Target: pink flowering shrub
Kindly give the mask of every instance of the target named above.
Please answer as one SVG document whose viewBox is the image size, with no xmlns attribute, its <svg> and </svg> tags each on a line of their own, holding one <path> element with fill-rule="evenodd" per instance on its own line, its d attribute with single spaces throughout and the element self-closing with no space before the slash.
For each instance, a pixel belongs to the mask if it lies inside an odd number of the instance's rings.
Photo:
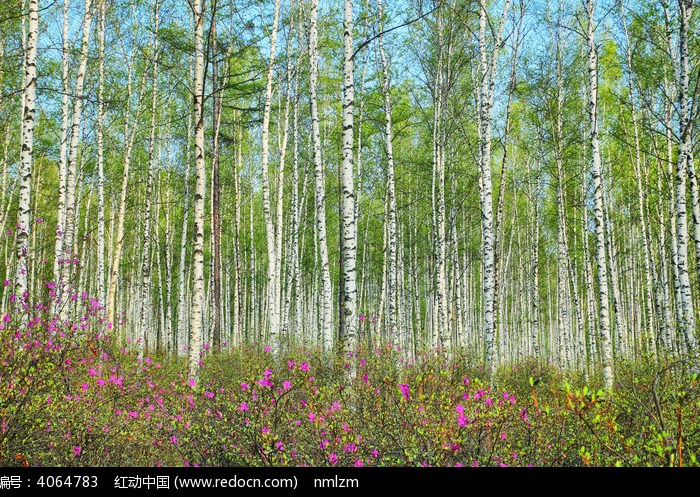
<svg viewBox="0 0 700 497">
<path fill-rule="evenodd" d="M 425 354 L 414 362 L 406 362 L 394 347 L 358 350 L 352 357 L 328 357 L 313 349 L 293 348 L 276 358 L 261 345 L 235 346 L 204 354 L 200 381 L 193 389 L 183 358 L 147 355 L 143 358 L 116 338 L 120 330 L 110 329 L 102 319 L 100 304 L 78 295 L 76 302 L 83 307 L 83 318 L 69 322 L 45 318 L 48 309 L 40 308 L 30 320 L 12 313 L 3 314 L 0 341 L 0 465 L 57 466 L 436 466 L 537 466 L 696 465 L 700 444 L 700 390 L 692 358 L 663 367 L 647 364 L 631 365 L 618 373 L 618 384 L 613 396 L 589 389 L 582 380 L 531 359 L 501 370 L 493 377 L 461 355 L 449 360 L 442 354 Z"/>
</svg>

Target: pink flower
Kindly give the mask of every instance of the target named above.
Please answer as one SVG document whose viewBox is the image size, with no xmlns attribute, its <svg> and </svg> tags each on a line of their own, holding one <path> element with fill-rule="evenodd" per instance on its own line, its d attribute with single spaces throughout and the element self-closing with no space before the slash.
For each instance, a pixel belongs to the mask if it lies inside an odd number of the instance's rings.
<svg viewBox="0 0 700 497">
<path fill-rule="evenodd" d="M 279 441 L 278 440 L 275 444 L 276 449 L 279 450 L 283 450 L 284 446 L 283 442 Z"/>
<path fill-rule="evenodd" d="M 310 422 L 314 422 L 316 418 L 316 414 L 312 412 L 313 413 L 309 413 L 308 417 Z"/>
<path fill-rule="evenodd" d="M 269 353 L 271 350 L 270 346 L 265 346 L 264 348 L 264 352 L 267 353 Z"/>
<path fill-rule="evenodd" d="M 292 388 L 292 385 L 290 381 L 289 380 L 285 380 L 283 383 L 283 388 L 286 390 L 288 390 Z"/>
<path fill-rule="evenodd" d="M 80 455 L 82 450 L 81 446 L 74 446 L 73 449 L 74 457 L 76 457 Z"/>
<path fill-rule="evenodd" d="M 242 383 L 240 384 L 242 391 L 247 391 L 250 387 L 247 383 Z"/>
<path fill-rule="evenodd" d="M 338 461 L 337 455 L 335 453 L 331 453 L 328 457 L 329 462 L 333 465 L 336 465 Z"/>
<path fill-rule="evenodd" d="M 237 410 L 240 411 L 246 411 L 248 410 L 248 406 L 247 402 L 243 402 L 238 406 Z"/>
<path fill-rule="evenodd" d="M 82 383 L 81 387 L 83 391 L 86 391 L 89 387 L 90 386 L 86 383 Z"/>
<path fill-rule="evenodd" d="M 410 389 L 408 385 L 409 384 L 399 384 L 399 389 L 400 387 L 401 393 L 406 401 L 410 401 Z"/>
<path fill-rule="evenodd" d="M 310 371 L 310 366 L 307 362 L 303 362 L 300 366 L 301 371 L 308 372 Z"/>
<path fill-rule="evenodd" d="M 363 465 L 363 463 L 361 459 L 357 459 L 354 464 L 355 467 L 362 467 Z"/>
<path fill-rule="evenodd" d="M 170 443 L 176 446 L 180 445 L 179 444 L 179 442 L 176 436 L 174 435 L 173 434 L 170 438 Z"/>
<path fill-rule="evenodd" d="M 364 316 L 366 315 L 360 315 L 359 317 L 359 321 L 362 322 L 364 322 L 366 317 Z"/>
</svg>

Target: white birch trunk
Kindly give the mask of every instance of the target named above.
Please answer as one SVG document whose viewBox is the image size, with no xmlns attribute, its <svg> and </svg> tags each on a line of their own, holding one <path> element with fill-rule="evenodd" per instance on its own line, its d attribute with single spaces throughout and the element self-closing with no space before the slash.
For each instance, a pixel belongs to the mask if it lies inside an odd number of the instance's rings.
<svg viewBox="0 0 700 497">
<path fill-rule="evenodd" d="M 65 217 L 63 231 L 63 262 L 61 272 L 61 292 L 62 296 L 61 315 L 66 311 L 66 293 L 72 280 L 73 266 L 77 261 L 72 251 L 76 229 L 76 217 L 75 212 L 78 154 L 83 98 L 83 90 L 89 49 L 90 29 L 92 17 L 92 0 L 86 0 L 79 68 L 76 76 L 75 91 L 75 99 L 73 103 L 73 113 L 71 121 L 70 138 L 66 177 L 65 208 Z"/>
<path fill-rule="evenodd" d="M 69 21 L 69 8 L 70 0 L 64 0 L 63 8 L 62 47 L 62 116 L 61 139 L 58 176 L 59 180 L 58 201 L 54 264 L 53 268 L 54 282 L 60 287 L 63 254 L 63 231 L 65 227 L 65 197 L 67 166 L 67 155 L 69 132 Z"/>
<path fill-rule="evenodd" d="M 129 174 L 137 126 L 135 122 L 131 125 L 131 113 L 130 104 L 132 96 L 132 71 L 134 60 L 132 54 L 127 70 L 127 103 L 124 118 L 124 128 L 123 135 L 125 140 L 122 179 L 118 212 L 117 217 L 117 228 L 116 238 L 112 239 L 112 260 L 107 297 L 107 317 L 108 323 L 115 323 L 117 302 L 117 288 L 119 281 L 121 258 L 123 248 L 125 224 L 127 194 L 129 179 Z M 137 108 L 134 115 L 138 116 L 144 93 L 147 71 L 143 71 L 140 87 Z"/>
<path fill-rule="evenodd" d="M 332 293 L 329 266 L 329 260 L 327 244 L 325 188 L 324 170 L 321 153 L 321 145 L 317 96 L 318 64 L 318 56 L 317 49 L 318 43 L 317 24 L 318 0 L 312 0 L 311 5 L 309 41 L 310 73 L 310 83 L 309 87 L 311 120 L 312 124 L 313 158 L 315 173 L 315 180 L 316 220 L 321 274 L 320 329 L 323 340 L 323 351 L 330 351 L 333 345 L 332 326 Z"/>
<path fill-rule="evenodd" d="M 357 345 L 357 327 L 359 323 L 357 313 L 357 279 L 356 268 L 357 238 L 355 211 L 355 192 L 353 172 L 354 136 L 354 98 L 353 23 L 353 0 L 344 0 L 343 36 L 344 42 L 343 77 L 343 114 L 342 157 L 340 193 L 340 252 L 341 270 L 340 283 L 342 299 L 339 308 L 339 336 L 340 346 L 347 355 L 355 353 Z M 356 369 L 354 360 L 350 359 L 349 377 L 354 378 Z M 387 109 L 387 126 L 390 126 L 390 110 Z M 381 0 L 379 0 L 379 15 L 381 19 Z"/>
<path fill-rule="evenodd" d="M 204 21 L 203 0 L 193 0 L 195 60 L 193 89 L 194 100 L 195 137 L 194 144 L 194 159 L 196 171 L 196 182 L 194 200 L 193 259 L 193 285 L 192 304 L 190 316 L 191 323 L 188 359 L 188 369 L 190 381 L 196 384 L 199 376 L 199 364 L 201 359 L 203 335 L 204 267 L 204 211 L 206 176 L 204 153 L 204 65 L 205 52 L 203 25 Z"/>
<path fill-rule="evenodd" d="M 393 143 L 391 88 L 389 67 L 381 33 L 383 29 L 383 10 L 382 1 L 378 0 L 379 32 L 379 52 L 381 60 L 382 80 L 382 91 L 384 99 L 385 127 L 385 144 L 387 157 L 386 180 L 388 200 L 387 219 L 387 317 L 387 338 L 394 346 L 398 344 L 397 316 L 398 312 L 397 277 L 397 222 Z M 445 249 L 444 244 L 445 235 L 444 214 L 443 210 L 442 236 L 438 239 L 442 241 L 441 254 L 444 268 Z M 443 269 L 443 294 L 446 299 L 446 289 Z"/>
<path fill-rule="evenodd" d="M 696 346 L 695 327 L 695 318 L 690 283 L 688 265 L 688 237 L 686 195 L 686 177 L 692 157 L 692 125 L 689 102 L 688 28 L 694 0 L 679 0 L 680 14 L 679 49 L 679 83 L 678 95 L 679 115 L 679 130 L 680 142 L 676 172 L 676 208 L 678 241 L 677 260 L 680 288 L 680 318 L 679 329 L 685 352 L 689 353 L 695 350 Z"/>
<path fill-rule="evenodd" d="M 28 32 L 25 49 L 24 68 L 24 78 L 21 141 L 21 151 L 19 169 L 20 184 L 18 200 L 18 210 L 16 240 L 17 267 L 14 292 L 18 297 L 18 310 L 22 310 L 21 302 L 28 298 L 28 270 L 30 223 L 31 187 L 33 160 L 37 78 L 36 70 L 38 33 L 38 13 L 39 9 L 38 0 L 29 0 L 29 15 Z"/>
<path fill-rule="evenodd" d="M 486 366 L 494 373 L 497 364 L 496 351 L 495 292 L 495 254 L 496 250 L 494 233 L 493 190 L 491 175 L 491 142 L 492 112 L 495 77 L 495 68 L 498 56 L 502 31 L 510 1 L 506 0 L 503 13 L 499 27 L 490 61 L 487 60 L 486 43 L 487 6 L 485 0 L 479 0 L 479 51 L 480 55 L 479 70 L 479 167 L 481 190 L 480 195 L 482 215 L 481 219 L 482 232 L 483 281 L 484 303 L 484 331 L 486 351 Z"/>
<path fill-rule="evenodd" d="M 106 2 L 102 0 L 99 7 L 98 56 L 98 102 L 96 132 L 97 138 L 98 198 L 97 267 L 97 297 L 103 307 L 106 303 L 106 293 L 105 236 L 105 214 L 104 181 L 104 142 L 103 133 L 104 111 L 104 61 Z"/>
<path fill-rule="evenodd" d="M 280 284 L 278 271 L 275 227 L 273 223 L 270 190 L 269 153 L 269 132 L 272 98 L 272 86 L 275 68 L 275 56 L 280 7 L 280 0 L 276 0 L 272 30 L 270 41 L 270 51 L 266 82 L 266 89 L 262 129 L 262 180 L 263 212 L 265 220 L 268 262 L 267 267 L 267 306 L 268 312 L 267 321 L 270 346 L 274 348 L 273 355 L 277 356 L 279 349 L 279 308 L 276 304 L 276 288 Z"/>
<path fill-rule="evenodd" d="M 599 307 L 599 321 L 602 350 L 603 377 L 606 390 L 612 391 L 614 378 L 613 367 L 613 350 L 610 327 L 609 308 L 608 271 L 606 256 L 606 249 L 603 204 L 603 180 L 598 136 L 597 105 L 598 76 L 597 71 L 598 59 L 594 36 L 594 22 L 595 4 L 594 0 L 588 0 L 587 9 L 588 27 L 587 31 L 589 86 L 588 91 L 588 105 L 590 125 L 591 170 L 594 192 L 594 213 L 596 229 L 596 262 L 598 269 Z"/>
<path fill-rule="evenodd" d="M 158 76 L 158 52 L 159 2 L 156 0 L 154 8 L 154 31 L 152 81 L 150 133 L 148 155 L 148 167 L 145 200 L 145 210 L 143 222 L 143 250 L 141 266 L 140 315 L 137 344 L 139 352 L 139 357 L 142 357 L 146 345 L 147 315 L 151 309 L 151 255 L 150 251 L 151 243 L 151 225 L 154 172 L 156 159 L 156 121 L 158 86 L 157 80 Z"/>
</svg>

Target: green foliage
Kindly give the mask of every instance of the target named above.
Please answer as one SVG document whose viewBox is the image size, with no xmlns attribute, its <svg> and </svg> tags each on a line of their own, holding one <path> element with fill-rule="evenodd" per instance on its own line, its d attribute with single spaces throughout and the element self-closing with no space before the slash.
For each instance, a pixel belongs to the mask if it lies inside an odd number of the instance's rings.
<svg viewBox="0 0 700 497">
<path fill-rule="evenodd" d="M 88 311 L 83 330 L 69 323 L 36 321 L 29 329 L 10 314 L 4 320 L 2 355 L 0 465 L 61 466 L 151 466 L 155 465 L 264 466 L 458 466 L 665 466 L 696 465 L 700 444 L 700 393 L 696 361 L 684 360 L 661 365 L 639 362 L 622 366 L 614 392 L 604 393 L 597 378 L 587 384 L 570 378 L 550 365 L 530 358 L 498 371 L 490 385 L 484 372 L 464 354 L 452 359 L 429 353 L 414 362 L 404 362 L 400 352 L 389 348 L 359 351 L 354 357 L 330 360 L 315 350 L 296 348 L 275 360 L 269 352 L 253 346 L 235 347 L 205 357 L 200 383 L 195 389 L 186 378 L 186 365 L 179 359 L 147 357 L 140 361 L 133 351 L 88 330 L 100 328 L 98 312 Z M 356 377 L 349 379 L 349 360 L 355 361 Z"/>
</svg>

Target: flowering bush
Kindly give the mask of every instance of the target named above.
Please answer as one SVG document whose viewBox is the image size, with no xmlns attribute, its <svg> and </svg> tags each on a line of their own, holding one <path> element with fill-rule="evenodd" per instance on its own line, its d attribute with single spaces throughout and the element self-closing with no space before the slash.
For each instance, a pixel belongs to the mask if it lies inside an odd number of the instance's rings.
<svg viewBox="0 0 700 497">
<path fill-rule="evenodd" d="M 359 351 L 351 358 L 327 358 L 316 350 L 296 348 L 276 359 L 259 346 L 236 346 L 204 357 L 200 380 L 195 388 L 187 378 L 185 365 L 177 358 L 145 356 L 118 343 L 102 319 L 99 303 L 78 295 L 85 316 L 72 322 L 43 318 L 46 308 L 31 319 L 6 313 L 2 319 L 0 362 L 0 465 L 55 466 L 195 466 L 531 466 L 696 465 L 700 443 L 697 363 L 689 359 L 661 367 L 651 364 L 628 365 L 618 376 L 618 385 L 612 395 L 573 384 L 583 382 L 532 359 L 499 371 L 491 380 L 463 355 L 448 361 L 443 354 L 425 354 L 416 362 L 405 362 L 392 347 Z"/>
</svg>

